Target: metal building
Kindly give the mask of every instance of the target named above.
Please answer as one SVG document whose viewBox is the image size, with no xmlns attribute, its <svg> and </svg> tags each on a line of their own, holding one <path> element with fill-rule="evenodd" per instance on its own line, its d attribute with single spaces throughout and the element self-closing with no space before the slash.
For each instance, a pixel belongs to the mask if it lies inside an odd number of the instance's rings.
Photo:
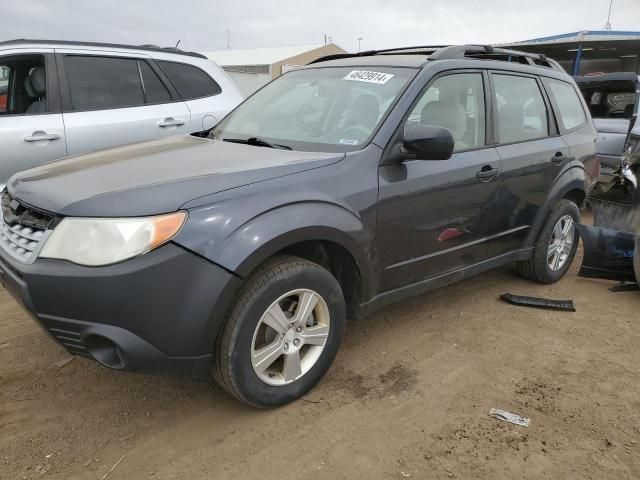
<svg viewBox="0 0 640 480">
<path fill-rule="evenodd" d="M 582 31 L 539 38 L 502 45 L 533 53 L 542 53 L 558 61 L 572 75 L 582 75 L 599 72 L 607 73 L 616 72 L 631 72 L 640 73 L 640 31 L 607 31 Z"/>
<path fill-rule="evenodd" d="M 208 52 L 202 52 L 205 56 L 214 61 L 227 72 L 236 83 L 244 95 L 248 96 L 267 83 L 289 70 L 306 64 L 322 56 L 347 52 L 333 43 L 326 45 L 312 45 L 277 47 L 245 49 L 232 49 Z"/>
</svg>

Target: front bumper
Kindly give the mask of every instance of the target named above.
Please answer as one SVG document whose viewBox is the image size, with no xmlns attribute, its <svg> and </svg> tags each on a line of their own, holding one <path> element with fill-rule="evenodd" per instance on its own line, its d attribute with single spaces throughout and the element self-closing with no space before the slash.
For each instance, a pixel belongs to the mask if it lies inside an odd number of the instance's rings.
<svg viewBox="0 0 640 480">
<path fill-rule="evenodd" d="M 102 267 L 86 267 L 59 260 L 40 259 L 29 265 L 19 263 L 0 251 L 0 270 L 3 286 L 48 332 L 72 354 L 90 357 L 111 368 L 152 373 L 167 372 L 196 373 L 209 367 L 215 339 L 234 294 L 241 283 L 240 278 L 218 266 L 172 243 L 142 256 L 113 265 Z"/>
</svg>

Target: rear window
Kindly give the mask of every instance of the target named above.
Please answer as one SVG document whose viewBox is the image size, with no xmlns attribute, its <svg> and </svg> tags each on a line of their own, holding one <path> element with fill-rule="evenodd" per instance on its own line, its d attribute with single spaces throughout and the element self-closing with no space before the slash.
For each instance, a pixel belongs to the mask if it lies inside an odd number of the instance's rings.
<svg viewBox="0 0 640 480">
<path fill-rule="evenodd" d="M 557 80 L 545 79 L 545 84 L 549 87 L 550 93 L 555 101 L 559 111 L 560 121 L 566 130 L 571 130 L 586 124 L 586 117 L 577 93 L 571 84 Z"/>
<path fill-rule="evenodd" d="M 177 62 L 163 61 L 158 61 L 158 63 L 180 95 L 185 100 L 189 100 L 217 95 L 222 92 L 220 86 L 204 71 L 194 66 Z"/>
</svg>

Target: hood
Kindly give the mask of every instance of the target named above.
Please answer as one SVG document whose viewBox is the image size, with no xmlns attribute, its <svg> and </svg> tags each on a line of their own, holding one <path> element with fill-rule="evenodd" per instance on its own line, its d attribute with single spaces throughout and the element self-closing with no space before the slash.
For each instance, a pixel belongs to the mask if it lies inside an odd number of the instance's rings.
<svg viewBox="0 0 640 480">
<path fill-rule="evenodd" d="M 282 150 L 231 143 L 188 136 L 176 136 L 77 156 L 43 165 L 14 175 L 6 185 L 13 197 L 30 206 L 53 213 L 68 216 L 114 217 L 119 216 L 143 216 L 175 211 L 192 199 L 234 188 L 335 163 L 345 156 L 341 153 L 318 153 Z"/>
</svg>

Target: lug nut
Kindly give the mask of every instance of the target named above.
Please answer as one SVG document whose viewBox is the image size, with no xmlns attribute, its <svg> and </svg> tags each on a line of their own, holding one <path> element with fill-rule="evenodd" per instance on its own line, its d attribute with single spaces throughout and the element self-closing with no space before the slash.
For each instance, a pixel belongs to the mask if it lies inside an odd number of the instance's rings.
<svg viewBox="0 0 640 480">
<path fill-rule="evenodd" d="M 294 339 L 293 343 L 296 347 L 300 344 L 300 340 L 298 339 Z"/>
<path fill-rule="evenodd" d="M 300 333 L 301 331 L 302 333 L 302 327 L 300 326 L 296 328 L 296 332 Z"/>
<path fill-rule="evenodd" d="M 289 345 L 290 344 L 286 343 L 284 345 L 284 350 L 285 352 L 288 351 L 289 347 Z"/>
<path fill-rule="evenodd" d="M 289 326 L 290 330 L 292 327 L 293 329 L 294 323 L 290 323 Z"/>
</svg>

